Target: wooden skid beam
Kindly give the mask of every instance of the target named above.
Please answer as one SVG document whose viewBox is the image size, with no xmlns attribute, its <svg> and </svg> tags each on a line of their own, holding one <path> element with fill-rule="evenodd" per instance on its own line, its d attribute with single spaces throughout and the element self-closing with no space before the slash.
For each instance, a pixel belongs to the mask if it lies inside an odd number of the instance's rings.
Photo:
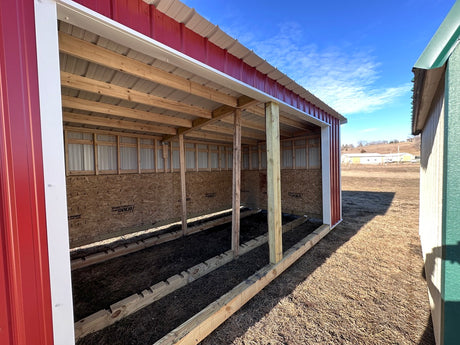
<svg viewBox="0 0 460 345">
<path fill-rule="evenodd" d="M 104 103 L 87 100 L 85 99 L 67 96 L 62 96 L 62 106 L 64 107 L 86 111 L 99 113 L 136 120 L 148 121 L 166 125 L 189 127 L 192 127 L 192 121 L 187 119 L 150 112 Z"/>
<path fill-rule="evenodd" d="M 59 32 L 59 47 L 60 51 L 82 59 L 126 73 L 160 84 L 220 103 L 234 107 L 238 107 L 238 103 L 236 98 L 208 87 L 173 74 L 131 58 L 122 55 L 110 50 L 61 32 Z"/>
<path fill-rule="evenodd" d="M 83 258 L 75 259 L 71 261 L 71 269 L 73 270 L 89 266 L 131 253 L 135 252 L 182 237 L 182 231 L 175 231 L 173 232 L 165 233 L 157 236 L 153 236 L 147 239 L 134 242 L 125 245 L 121 245 L 109 250 L 98 252 L 87 256 Z M 216 226 L 231 222 L 233 217 L 230 215 L 228 216 L 209 221 L 196 226 L 187 228 L 186 235 L 190 235 L 202 231 L 209 229 Z M 241 219 L 257 213 L 261 210 L 250 210 L 241 213 Z"/>
<path fill-rule="evenodd" d="M 202 277 L 233 260 L 235 256 L 232 250 L 223 253 L 196 265 L 182 272 L 171 277 L 166 280 L 155 284 L 139 293 L 134 294 L 126 298 L 111 305 L 109 310 L 107 309 L 101 310 L 75 323 L 75 336 L 77 340 L 89 334 L 100 330 L 145 307 L 169 294 L 186 285 Z M 245 243 L 240 246 L 240 254 L 243 255 L 267 242 L 267 235 L 262 235 Z M 283 230 L 288 231 L 292 229 L 306 221 L 306 217 L 302 217 L 287 224 Z"/>
<path fill-rule="evenodd" d="M 153 106 L 160 108 L 192 115 L 197 117 L 208 118 L 212 117 L 211 111 L 200 107 L 191 105 L 146 93 L 126 88 L 113 84 L 61 71 L 61 85 L 75 89 L 76 89 L 120 99 L 137 103 Z"/>
<path fill-rule="evenodd" d="M 268 265 L 260 270 L 187 321 L 156 342 L 154 345 L 170 345 L 174 344 L 181 345 L 197 344 L 201 341 L 239 309 L 266 286 L 295 262 L 311 248 L 330 232 L 330 227 L 327 225 L 323 225 L 289 249 L 283 259 L 278 263 L 274 265 Z"/>
<path fill-rule="evenodd" d="M 65 122 L 88 125 L 107 127 L 111 128 L 137 131 L 161 134 L 175 134 L 177 130 L 171 127 L 160 126 L 123 120 L 108 118 L 91 115 L 86 115 L 75 113 L 63 112 L 63 121 Z"/>
</svg>

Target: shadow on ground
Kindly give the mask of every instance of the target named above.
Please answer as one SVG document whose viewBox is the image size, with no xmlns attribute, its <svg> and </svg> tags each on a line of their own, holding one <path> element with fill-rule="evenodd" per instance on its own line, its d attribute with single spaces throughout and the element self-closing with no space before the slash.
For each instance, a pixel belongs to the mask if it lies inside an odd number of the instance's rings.
<svg viewBox="0 0 460 345">
<path fill-rule="evenodd" d="M 243 335 L 246 331 L 263 317 L 285 297 L 292 293 L 295 288 L 304 281 L 335 252 L 355 235 L 359 232 L 362 227 L 376 216 L 384 214 L 388 211 L 396 193 L 390 192 L 348 191 L 342 191 L 343 211 L 343 222 L 339 225 L 278 278 L 263 290 L 244 306 L 221 327 L 216 330 L 201 343 L 205 345 L 230 343 L 235 339 Z"/>
</svg>

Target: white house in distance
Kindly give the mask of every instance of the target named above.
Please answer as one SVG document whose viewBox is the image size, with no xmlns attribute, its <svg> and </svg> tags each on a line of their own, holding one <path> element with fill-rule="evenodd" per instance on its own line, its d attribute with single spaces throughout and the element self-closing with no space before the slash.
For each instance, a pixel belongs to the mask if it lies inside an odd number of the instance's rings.
<svg viewBox="0 0 460 345">
<path fill-rule="evenodd" d="M 381 164 L 403 162 L 407 162 L 414 161 L 416 157 L 412 154 L 408 153 L 392 153 L 388 154 L 372 153 L 358 153 L 354 154 L 342 154 L 341 159 L 342 164 Z"/>
</svg>

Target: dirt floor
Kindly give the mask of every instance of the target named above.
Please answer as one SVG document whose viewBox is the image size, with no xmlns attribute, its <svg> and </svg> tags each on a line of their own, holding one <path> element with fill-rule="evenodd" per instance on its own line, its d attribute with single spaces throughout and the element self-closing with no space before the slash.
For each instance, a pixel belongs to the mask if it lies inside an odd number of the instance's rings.
<svg viewBox="0 0 460 345">
<path fill-rule="evenodd" d="M 355 167 L 343 170 L 343 222 L 311 250 L 202 342 L 207 345 L 216 344 L 434 344 L 425 282 L 422 276 L 423 265 L 418 234 L 418 165 L 417 166 Z M 152 344 L 163 335 L 189 318 L 260 268 L 267 264 L 267 245 L 260 247 L 232 262 L 102 331 L 82 338 L 77 344 Z M 123 280 L 112 289 L 102 288 L 103 292 L 92 301 L 103 300 L 100 305 L 107 308 L 118 292 L 123 297 L 146 287 L 124 286 L 131 283 L 132 277 L 122 277 L 134 267 L 121 264 L 119 269 L 111 271 Z M 94 277 L 113 276 L 106 271 L 108 264 L 74 272 L 74 277 L 80 273 L 82 291 L 74 291 L 74 298 L 83 300 L 88 293 L 85 289 L 87 284 L 93 284 L 91 291 L 97 290 Z M 299 231 L 283 236 L 284 248 L 287 249 L 315 227 L 307 222 Z M 93 302 L 85 302 L 75 310 L 76 315 L 87 316 L 91 308 L 96 311 L 102 308 L 92 306 Z M 204 234 L 197 234 L 198 241 L 190 247 L 204 243 Z M 156 279 L 164 279 L 169 274 L 166 268 Z M 189 257 L 183 264 L 188 267 L 194 265 Z M 92 270 L 101 272 L 92 277 Z M 117 291 L 127 288 L 122 294 Z M 181 248 L 187 249 L 185 242 Z"/>
<path fill-rule="evenodd" d="M 419 167 L 415 165 L 392 165 L 383 167 L 355 167 L 343 170 L 343 215 L 344 221 L 289 269 L 203 341 L 203 345 L 220 344 L 427 344 L 434 344 L 426 284 L 422 276 L 423 263 L 418 232 Z"/>
</svg>

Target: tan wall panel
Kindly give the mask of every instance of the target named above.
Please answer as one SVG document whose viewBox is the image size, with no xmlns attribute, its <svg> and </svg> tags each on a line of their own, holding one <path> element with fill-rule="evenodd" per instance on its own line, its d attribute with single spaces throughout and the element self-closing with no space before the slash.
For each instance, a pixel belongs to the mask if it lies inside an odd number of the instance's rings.
<svg viewBox="0 0 460 345">
<path fill-rule="evenodd" d="M 180 219 L 180 182 L 178 173 L 157 173 L 150 174 L 101 175 L 97 176 L 73 176 L 67 177 L 67 186 L 70 244 L 73 247 L 125 234 L 158 224 Z M 188 217 L 211 212 L 231 207 L 231 171 L 221 172 L 186 172 Z"/>
<path fill-rule="evenodd" d="M 294 214 L 306 214 L 310 216 L 319 217 L 322 213 L 322 187 L 321 170 L 287 170 L 281 170 L 281 194 L 282 212 Z M 242 203 L 252 208 L 259 208 L 266 209 L 267 201 L 266 171 L 247 171 L 242 171 L 242 188 L 241 186 Z"/>
</svg>

